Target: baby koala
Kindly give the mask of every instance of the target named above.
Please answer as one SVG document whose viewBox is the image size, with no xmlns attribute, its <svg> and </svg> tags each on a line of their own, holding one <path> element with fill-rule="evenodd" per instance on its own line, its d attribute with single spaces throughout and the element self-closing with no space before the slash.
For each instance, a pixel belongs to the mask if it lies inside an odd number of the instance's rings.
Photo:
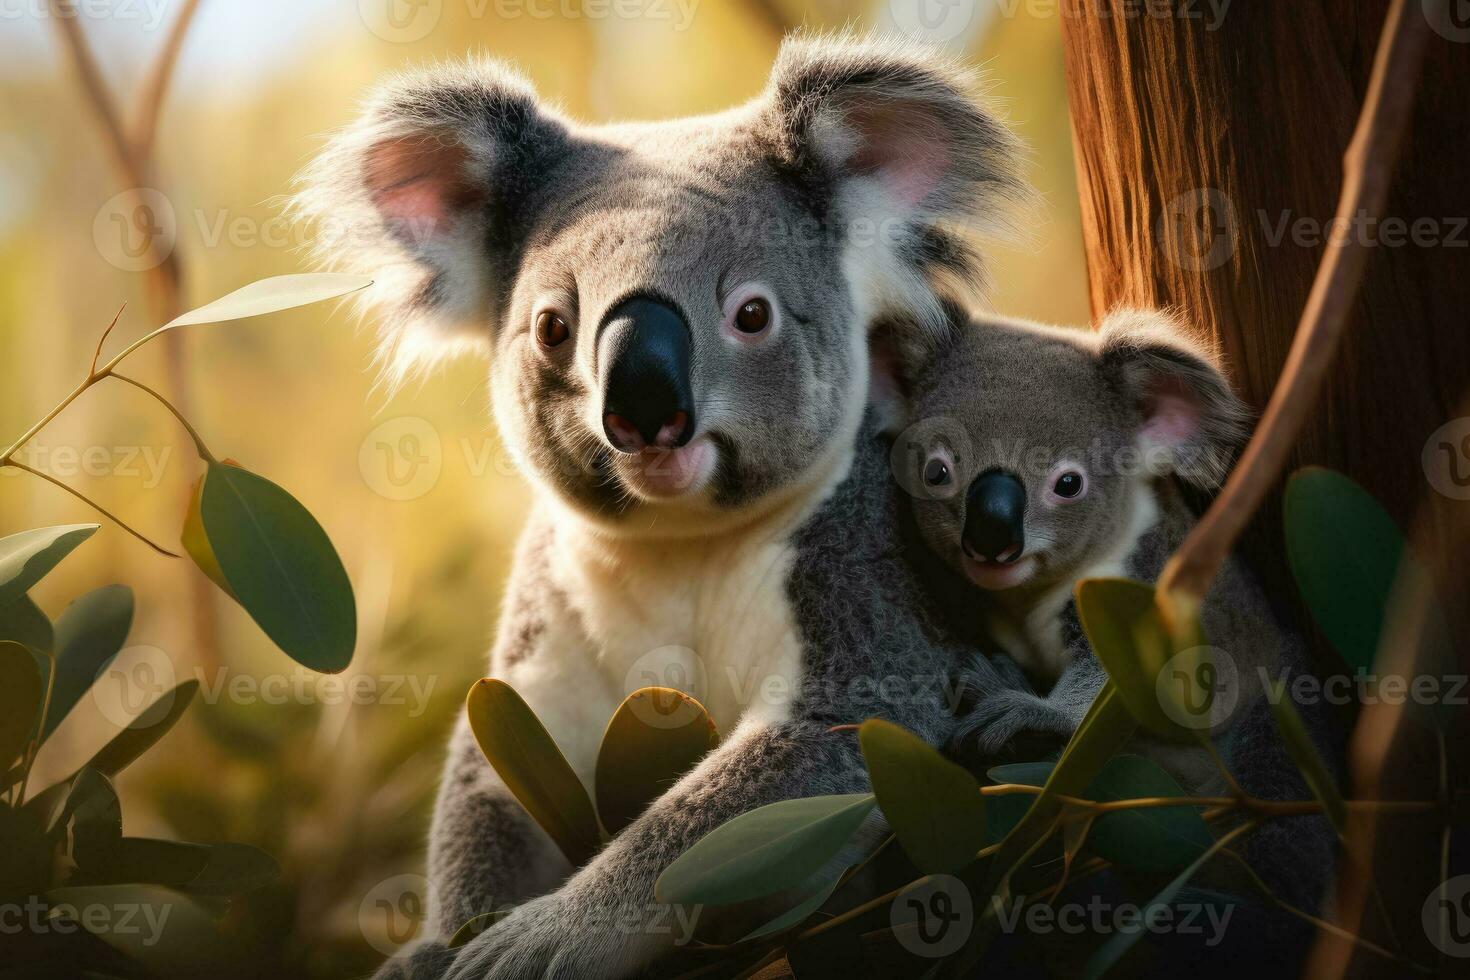
<svg viewBox="0 0 1470 980">
<path fill-rule="evenodd" d="M 1129 310 L 1114 313 L 1094 332 L 993 319 L 958 324 L 911 380 L 908 427 L 897 440 L 894 461 L 921 538 L 953 574 L 944 591 L 961 593 L 958 615 L 983 619 L 982 631 L 1022 669 L 1000 657 L 976 661 L 963 675 L 972 707 L 959 719 L 957 746 L 991 756 L 1023 737 L 1069 738 L 1106 680 L 1079 626 L 1072 598 L 1079 579 L 1117 575 L 1151 582 L 1196 520 L 1183 491 L 1217 489 L 1248 432 L 1248 410 L 1232 391 L 1212 352 L 1164 313 Z M 1220 691 L 1237 713 L 1259 699 L 1262 665 L 1273 675 L 1286 661 L 1300 662 L 1256 582 L 1233 560 L 1222 570 L 1202 612 L 1209 642 L 1229 654 L 1232 691 Z M 1184 779 L 1200 762 L 1182 752 L 1171 766 L 1163 749 L 1155 756 Z M 1219 732 L 1231 721 L 1222 714 L 1200 726 Z"/>
</svg>

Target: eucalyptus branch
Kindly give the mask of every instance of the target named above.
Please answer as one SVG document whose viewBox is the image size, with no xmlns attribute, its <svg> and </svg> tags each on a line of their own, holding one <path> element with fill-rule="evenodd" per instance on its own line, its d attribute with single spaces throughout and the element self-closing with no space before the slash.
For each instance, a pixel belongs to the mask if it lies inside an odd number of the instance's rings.
<svg viewBox="0 0 1470 980">
<path fill-rule="evenodd" d="M 1337 236 L 1328 242 L 1285 366 L 1259 426 L 1217 500 L 1172 557 L 1158 581 L 1159 606 L 1169 628 L 1177 634 L 1193 621 L 1213 578 L 1281 472 L 1309 415 L 1314 411 L 1326 374 L 1330 369 L 1358 295 L 1370 247 L 1357 236 Z M 1362 215 L 1374 220 L 1385 208 L 1392 175 L 1411 116 L 1433 12 L 1444 0 L 1423 4 L 1394 0 L 1381 36 L 1364 105 L 1344 160 L 1344 175 L 1337 219 L 1351 225 Z"/>
<path fill-rule="evenodd" d="M 1267 900 L 1282 910 L 1312 925 L 1384 958 L 1406 965 L 1417 972 L 1432 975 L 1434 971 L 1357 935 L 1352 932 L 1305 911 L 1279 898 L 1266 884 L 1242 856 L 1225 847 L 1220 853 L 1231 858 L 1238 863 L 1255 886 Z"/>
<path fill-rule="evenodd" d="M 1125 810 L 1178 807 L 1185 806 L 1210 808 L 1209 813 L 1213 816 L 1232 811 L 1242 811 L 1266 817 L 1309 815 L 1323 812 L 1323 804 L 1316 800 L 1286 801 L 1263 800 L 1248 796 L 1238 797 L 1155 797 L 1107 801 L 1096 801 L 1064 795 L 1053 795 L 1058 802 L 1101 814 Z M 1442 805 L 1437 801 L 1398 801 L 1348 800 L 1343 802 L 1349 810 L 1396 814 L 1433 812 Z M 1040 795 L 1045 788 L 1023 784 L 998 784 L 979 788 L 982 796 Z"/>
</svg>

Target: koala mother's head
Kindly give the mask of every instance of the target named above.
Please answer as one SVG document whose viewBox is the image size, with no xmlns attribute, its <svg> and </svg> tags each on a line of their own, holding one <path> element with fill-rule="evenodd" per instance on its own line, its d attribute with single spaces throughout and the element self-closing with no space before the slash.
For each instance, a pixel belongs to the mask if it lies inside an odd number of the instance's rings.
<svg viewBox="0 0 1470 980">
<path fill-rule="evenodd" d="M 398 368 L 455 347 L 482 345 L 491 351 L 494 412 L 509 445 L 535 480 L 601 524 L 625 527 L 706 527 L 821 482 L 851 442 L 869 392 L 869 327 L 898 322 L 896 341 L 943 322 L 939 285 L 974 284 L 976 259 L 956 228 L 976 226 L 1017 189 L 1012 138 L 971 99 L 969 78 L 951 64 L 884 43 L 808 40 L 784 44 L 766 90 L 752 102 L 719 115 L 657 123 L 579 126 L 543 105 L 523 80 L 495 62 L 477 61 L 413 74 L 390 83 L 373 97 L 359 122 L 334 140 L 305 176 L 298 210 L 320 223 L 324 253 L 336 263 L 377 278 L 365 299 L 384 326 L 385 355 Z"/>
</svg>

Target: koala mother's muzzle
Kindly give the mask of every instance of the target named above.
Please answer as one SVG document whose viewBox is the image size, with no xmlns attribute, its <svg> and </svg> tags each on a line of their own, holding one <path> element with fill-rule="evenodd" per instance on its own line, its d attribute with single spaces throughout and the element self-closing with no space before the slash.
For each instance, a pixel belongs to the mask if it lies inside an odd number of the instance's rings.
<svg viewBox="0 0 1470 980">
<path fill-rule="evenodd" d="M 619 304 L 604 319 L 598 338 L 598 361 L 603 400 L 603 426 L 610 444 L 620 452 L 634 454 L 650 448 L 675 449 L 688 443 L 695 433 L 696 422 L 691 380 L 693 351 L 690 328 L 678 311 L 668 304 L 652 298 L 634 297 Z"/>
</svg>

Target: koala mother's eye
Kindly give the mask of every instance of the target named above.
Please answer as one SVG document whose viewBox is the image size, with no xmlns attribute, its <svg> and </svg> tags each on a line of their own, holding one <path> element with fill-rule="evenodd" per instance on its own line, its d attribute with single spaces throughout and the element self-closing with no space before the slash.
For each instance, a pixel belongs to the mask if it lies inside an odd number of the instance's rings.
<svg viewBox="0 0 1470 980">
<path fill-rule="evenodd" d="M 553 348 L 563 343 L 570 336 L 570 327 L 566 319 L 562 315 L 551 310 L 543 310 L 535 316 L 534 327 L 536 339 L 541 347 L 548 349 Z"/>
<path fill-rule="evenodd" d="M 1081 473 L 1075 470 L 1066 470 L 1056 477 L 1052 489 L 1056 496 L 1068 500 L 1074 499 L 1080 496 L 1085 490 L 1085 478 Z"/>
<path fill-rule="evenodd" d="M 731 291 L 723 301 L 723 329 L 728 337 L 746 343 L 765 340 L 779 329 L 780 312 L 769 288 L 759 283 L 747 283 Z"/>
</svg>

